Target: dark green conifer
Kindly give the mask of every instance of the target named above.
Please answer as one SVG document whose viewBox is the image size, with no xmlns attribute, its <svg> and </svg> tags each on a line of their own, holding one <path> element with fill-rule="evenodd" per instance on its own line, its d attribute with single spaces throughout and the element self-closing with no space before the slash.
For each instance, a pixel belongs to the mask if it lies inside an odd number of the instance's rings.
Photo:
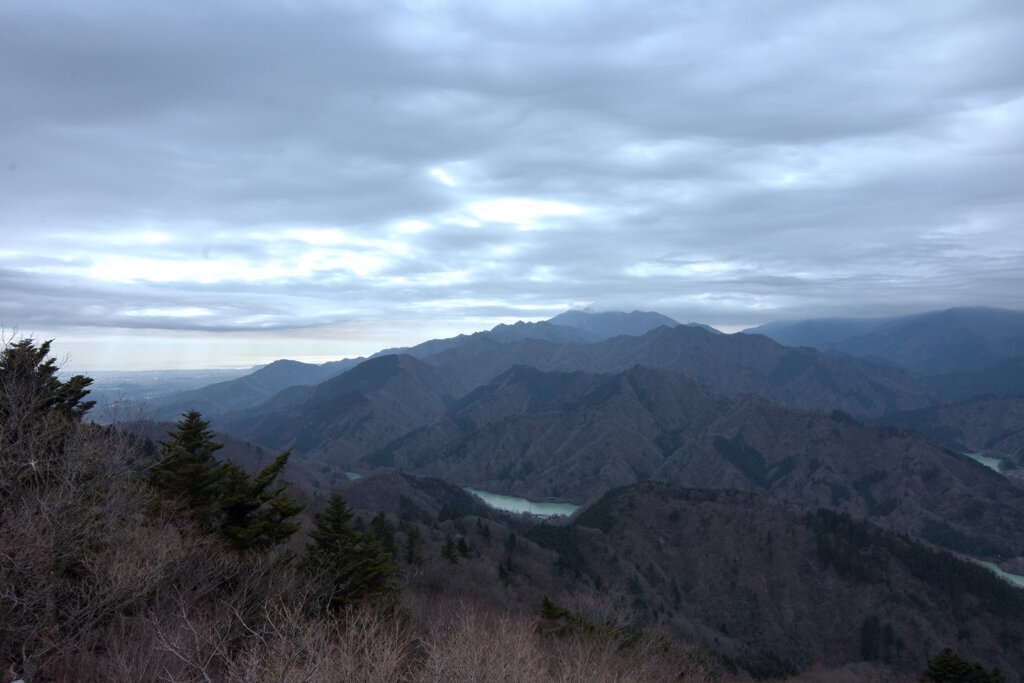
<svg viewBox="0 0 1024 683">
<path fill-rule="evenodd" d="M 384 513 L 380 512 L 371 520 L 366 532 L 376 538 L 386 552 L 394 555 L 396 551 L 394 532 L 394 526 Z"/>
<path fill-rule="evenodd" d="M 177 424 L 177 429 L 169 434 L 169 440 L 162 443 L 158 461 L 151 467 L 149 477 L 151 483 L 165 495 L 181 500 L 185 507 L 202 528 L 213 529 L 218 512 L 218 504 L 224 478 L 227 473 L 219 468 L 213 454 L 223 446 L 213 441 L 213 433 L 199 412 L 193 410 L 184 414 Z"/>
<path fill-rule="evenodd" d="M 290 452 L 284 452 L 278 456 L 272 464 L 265 468 L 252 480 L 242 469 L 233 463 L 225 463 L 219 469 L 222 481 L 222 488 L 219 499 L 220 517 L 219 524 L 222 534 L 237 549 L 261 548 L 270 546 L 285 540 L 302 525 L 289 521 L 305 507 L 284 494 L 285 486 L 280 486 L 268 491 L 287 462 Z"/>
<path fill-rule="evenodd" d="M 441 556 L 446 559 L 447 559 L 453 564 L 457 564 L 459 556 L 454 541 L 449 535 L 441 549 Z"/>
<path fill-rule="evenodd" d="M 416 550 L 417 546 L 423 543 L 422 535 L 417 526 L 413 526 L 408 529 L 406 536 L 406 562 L 413 565 L 419 561 Z"/>
<path fill-rule="evenodd" d="M 386 553 L 374 533 L 359 534 L 352 520 L 353 515 L 345 499 L 336 491 L 331 497 L 325 510 L 315 516 L 314 525 L 309 534 L 311 541 L 307 546 L 304 566 L 313 573 L 326 579 L 330 586 L 328 602 L 332 608 L 338 608 L 367 599 L 388 603 L 397 590 L 391 580 L 395 570 L 391 555 Z"/>
<path fill-rule="evenodd" d="M 23 403 L 19 407 L 28 412 L 44 412 L 57 411 L 78 421 L 96 402 L 82 400 L 89 392 L 87 388 L 93 379 L 77 374 L 63 383 L 56 377 L 59 367 L 55 359 L 49 357 L 52 339 L 38 344 L 32 339 L 21 339 L 7 344 L 0 353 L 0 385 L 5 388 L 4 394 Z M 4 416 L 8 409 L 0 403 L 0 416 Z"/>
<path fill-rule="evenodd" d="M 191 411 L 183 415 L 169 441 L 160 443 L 162 447 L 158 461 L 150 470 L 150 482 L 166 495 L 178 499 L 196 522 L 205 530 L 220 532 L 235 549 L 262 548 L 283 541 L 301 526 L 289 520 L 305 507 L 285 495 L 283 486 L 270 488 L 287 462 L 290 452 L 283 453 L 253 479 L 239 466 L 231 462 L 217 463 L 213 454 L 223 446 L 213 441 L 213 431 L 197 411 Z"/>
<path fill-rule="evenodd" d="M 917 679 L 923 683 L 1005 683 L 1005 678 L 997 668 L 989 673 L 979 661 L 971 663 L 950 648 L 945 648 L 928 662 L 927 667 Z"/>
<path fill-rule="evenodd" d="M 539 611 L 541 618 L 550 621 L 554 621 L 569 616 L 569 611 L 557 605 L 545 594 L 542 598 L 541 607 Z"/>
</svg>

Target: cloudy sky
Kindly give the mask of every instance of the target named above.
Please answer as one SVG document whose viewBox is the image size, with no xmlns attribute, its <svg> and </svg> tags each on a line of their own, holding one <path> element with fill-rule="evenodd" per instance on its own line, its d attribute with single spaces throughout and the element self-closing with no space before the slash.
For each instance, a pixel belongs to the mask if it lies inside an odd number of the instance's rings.
<svg viewBox="0 0 1024 683">
<path fill-rule="evenodd" d="M 821 2 L 817 0 L 513 0 L 503 1 L 217 0 L 5 0 L 0 3 L 0 325 L 56 340 L 73 367 L 93 369 L 254 364 L 280 357 L 323 361 L 588 306 L 598 310 L 651 310 L 732 330 L 775 319 L 895 314 L 966 305 L 1024 308 L 1024 7 L 1020 0 Z"/>
</svg>

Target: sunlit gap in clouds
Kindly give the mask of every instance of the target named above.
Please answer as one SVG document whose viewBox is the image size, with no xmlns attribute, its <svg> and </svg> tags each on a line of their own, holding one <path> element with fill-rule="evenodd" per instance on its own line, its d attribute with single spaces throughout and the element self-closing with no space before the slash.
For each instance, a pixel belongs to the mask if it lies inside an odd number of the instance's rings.
<svg viewBox="0 0 1024 683">
<path fill-rule="evenodd" d="M 688 262 L 658 261 L 644 261 L 633 265 L 626 270 L 627 275 L 635 277 L 670 277 L 716 275 L 735 271 L 741 268 L 740 264 L 733 262 L 718 261 L 713 259 L 696 259 Z"/>
<path fill-rule="evenodd" d="M 565 202 L 519 198 L 503 198 L 474 202 L 468 206 L 468 210 L 481 221 L 511 223 L 516 224 L 518 229 L 524 231 L 545 229 L 551 226 L 539 219 L 551 216 L 576 216 L 585 212 L 583 207 Z"/>
<path fill-rule="evenodd" d="M 445 171 L 439 168 L 434 168 L 430 170 L 430 175 L 443 184 L 450 187 L 457 185 L 450 175 Z"/>
<path fill-rule="evenodd" d="M 136 309 L 123 311 L 122 315 L 133 317 L 181 317 L 179 318 L 209 316 L 214 314 L 214 311 L 206 308 L 192 307 L 182 307 L 180 308 L 158 308 Z"/>
</svg>

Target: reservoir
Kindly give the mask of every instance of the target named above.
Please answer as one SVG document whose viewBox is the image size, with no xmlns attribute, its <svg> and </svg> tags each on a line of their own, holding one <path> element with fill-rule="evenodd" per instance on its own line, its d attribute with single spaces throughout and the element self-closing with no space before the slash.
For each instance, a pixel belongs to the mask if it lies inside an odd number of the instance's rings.
<svg viewBox="0 0 1024 683">
<path fill-rule="evenodd" d="M 1019 587 L 1024 588 L 1024 576 L 1010 573 L 1003 570 L 994 563 L 980 560 L 973 558 L 969 558 L 974 562 L 990 569 L 993 571 L 1005 580 L 1015 584 Z"/>
<path fill-rule="evenodd" d="M 522 498 L 497 494 L 467 487 L 465 490 L 481 498 L 486 504 L 497 509 L 518 513 L 528 513 L 536 516 L 547 517 L 562 515 L 568 516 L 577 510 L 580 506 L 568 503 L 557 503 L 535 502 Z"/>
<path fill-rule="evenodd" d="M 999 459 L 986 456 L 981 453 L 963 453 L 968 457 L 983 465 L 992 469 L 1001 474 L 1002 473 L 999 467 L 1000 461 Z"/>
<path fill-rule="evenodd" d="M 488 505 L 496 509 L 517 513 L 527 513 L 540 517 L 565 516 L 573 514 L 580 506 L 568 503 L 535 502 L 522 498 L 497 494 L 481 490 L 465 487 L 464 490 L 475 495 L 483 500 Z M 360 474 L 352 472 L 345 472 L 349 479 L 354 480 L 361 478 Z"/>
</svg>

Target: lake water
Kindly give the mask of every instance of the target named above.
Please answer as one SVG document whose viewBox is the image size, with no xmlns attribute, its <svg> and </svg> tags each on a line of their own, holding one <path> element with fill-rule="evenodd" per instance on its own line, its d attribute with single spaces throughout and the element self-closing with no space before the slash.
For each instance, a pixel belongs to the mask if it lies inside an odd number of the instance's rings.
<svg viewBox="0 0 1024 683">
<path fill-rule="evenodd" d="M 570 515 L 577 510 L 580 506 L 568 503 L 557 503 L 535 502 L 522 498 L 497 494 L 467 487 L 465 490 L 478 496 L 488 505 L 497 509 L 518 513 L 527 513 L 538 516 L 547 517 L 562 515 Z"/>
<path fill-rule="evenodd" d="M 999 459 L 986 456 L 981 453 L 963 453 L 967 456 L 979 463 L 996 471 L 997 472 L 1002 473 L 999 467 L 1000 461 Z"/>
<path fill-rule="evenodd" d="M 1003 570 L 994 563 L 970 558 L 976 563 L 986 567 L 995 572 L 1003 578 L 1013 583 L 1022 588 L 1024 588 L 1024 576 L 1008 573 Z"/>
<path fill-rule="evenodd" d="M 488 505 L 496 509 L 518 513 L 527 513 L 541 517 L 548 517 L 561 515 L 568 516 L 577 510 L 580 506 L 568 503 L 551 503 L 530 501 L 526 499 L 503 495 L 466 487 L 465 490 L 479 497 Z M 345 472 L 349 479 L 354 480 L 359 479 L 362 475 L 352 472 Z"/>
</svg>

